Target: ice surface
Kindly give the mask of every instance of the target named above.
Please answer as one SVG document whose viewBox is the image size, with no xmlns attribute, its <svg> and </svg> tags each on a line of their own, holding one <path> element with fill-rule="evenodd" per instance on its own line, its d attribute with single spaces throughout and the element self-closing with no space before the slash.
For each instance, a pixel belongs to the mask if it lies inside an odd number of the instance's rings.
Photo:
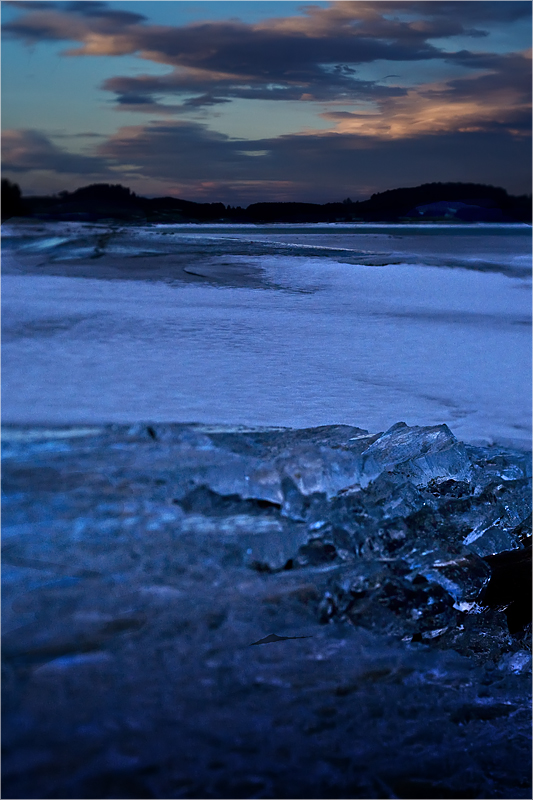
<svg viewBox="0 0 533 800">
<path fill-rule="evenodd" d="M 449 237 L 459 261 L 462 252 L 465 268 L 446 269 L 446 236 L 426 232 L 415 238 L 426 253 L 441 251 L 441 266 L 384 262 L 384 266 L 342 262 L 338 253 L 285 249 L 283 255 L 267 242 L 252 242 L 196 227 L 185 231 L 129 231 L 99 246 L 104 256 L 83 261 L 81 254 L 69 262 L 49 262 L 45 251 L 32 274 L 5 274 L 3 281 L 3 419 L 8 422 L 86 423 L 177 420 L 214 423 L 302 427 L 333 423 L 358 424 L 371 431 L 387 430 L 399 418 L 411 425 L 447 424 L 462 441 L 530 444 L 530 289 L 526 271 L 511 266 L 528 255 L 529 232 L 479 231 Z M 335 242 L 371 254 L 401 243 L 394 233 L 341 233 Z M 493 249 L 506 273 L 467 269 L 467 261 Z M 73 242 L 89 237 L 91 247 L 106 232 L 70 227 Z M 184 267 L 209 276 L 193 285 L 180 282 Z M 114 280 L 67 276 L 105 274 L 104 264 L 117 264 Z M 34 241 L 50 241 L 66 231 L 41 229 Z M 161 250 L 161 256 L 137 258 L 144 250 Z M 306 230 L 288 237 L 329 236 Z M 252 270 L 255 289 L 242 280 Z M 58 256 L 72 245 L 55 243 Z M 220 284 L 225 269 L 233 284 Z M 135 257 L 117 253 L 130 247 Z M 276 239 L 262 228 L 261 237 Z"/>
</svg>

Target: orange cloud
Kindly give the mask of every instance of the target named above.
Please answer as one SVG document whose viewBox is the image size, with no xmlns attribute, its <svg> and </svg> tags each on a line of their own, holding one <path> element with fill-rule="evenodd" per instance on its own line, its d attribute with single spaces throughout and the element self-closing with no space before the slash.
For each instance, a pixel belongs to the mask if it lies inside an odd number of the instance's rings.
<svg viewBox="0 0 533 800">
<path fill-rule="evenodd" d="M 524 75 L 530 75 L 531 50 L 506 58 L 510 66 L 509 70 L 487 72 L 454 81 L 425 84 L 408 90 L 405 95 L 376 100 L 377 112 L 346 112 L 326 111 L 321 116 L 338 122 L 332 129 L 337 132 L 392 139 L 409 138 L 431 133 L 479 131 L 497 125 L 507 126 L 510 132 L 516 135 L 529 134 L 529 126 L 522 127 L 515 123 L 529 118 L 531 106 L 530 87 L 524 84 Z"/>
<path fill-rule="evenodd" d="M 333 129 L 340 133 L 354 133 L 381 138 L 399 138 L 412 137 L 431 132 L 466 131 L 481 130 L 488 125 L 495 123 L 505 124 L 510 116 L 518 111 L 528 112 L 528 105 L 513 102 L 506 93 L 499 98 L 493 97 L 488 103 L 484 98 L 477 101 L 453 101 L 428 98 L 416 90 L 411 90 L 406 97 L 395 99 L 386 104 L 377 114 L 367 113 L 356 113 L 341 119 Z M 335 112 L 327 112 L 321 115 L 326 118 L 335 118 Z"/>
</svg>

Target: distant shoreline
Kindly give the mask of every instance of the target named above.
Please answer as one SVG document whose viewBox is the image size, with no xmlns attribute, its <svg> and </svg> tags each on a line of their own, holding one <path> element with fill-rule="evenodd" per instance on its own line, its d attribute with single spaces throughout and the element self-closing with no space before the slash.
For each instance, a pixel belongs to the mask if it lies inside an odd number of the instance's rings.
<svg viewBox="0 0 533 800">
<path fill-rule="evenodd" d="M 114 220 L 122 222 L 215 223 L 259 224 L 278 223 L 304 224 L 312 223 L 428 223 L 442 222 L 455 224 L 472 223 L 532 223 L 531 195 L 510 196 L 504 188 L 470 183 L 430 183 L 415 187 L 393 189 L 375 194 L 363 201 L 352 201 L 349 197 L 342 201 L 321 204 L 301 202 L 257 202 L 246 207 L 226 205 L 220 202 L 202 203 L 171 197 L 142 198 L 123 185 L 94 184 L 69 192 L 65 191 L 53 196 L 37 196 L 23 197 L 17 185 L 2 179 L 2 219 L 20 216 L 43 220 L 92 222 Z"/>
</svg>

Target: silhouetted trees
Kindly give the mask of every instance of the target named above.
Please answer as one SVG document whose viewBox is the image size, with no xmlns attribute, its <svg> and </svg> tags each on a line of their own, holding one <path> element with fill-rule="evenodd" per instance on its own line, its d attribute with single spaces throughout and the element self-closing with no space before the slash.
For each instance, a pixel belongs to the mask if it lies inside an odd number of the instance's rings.
<svg viewBox="0 0 533 800">
<path fill-rule="evenodd" d="M 120 184 L 112 184 L 103 183 L 99 184 L 92 184 L 78 189 L 71 193 L 64 193 L 64 200 L 95 202 L 93 203 L 125 204 L 129 204 L 136 199 L 136 194 L 127 187 L 125 187 Z"/>
<path fill-rule="evenodd" d="M 21 214 L 35 215 L 39 218 L 88 221 L 110 218 L 134 223 L 146 221 L 185 222 L 283 223 L 344 222 L 360 221 L 373 222 L 387 222 L 424 217 L 452 216 L 458 221 L 516 221 L 531 222 L 531 196 L 512 197 L 503 188 L 471 183 L 433 183 L 376 193 L 364 201 L 352 201 L 349 197 L 337 203 L 264 202 L 251 204 L 246 208 L 227 206 L 221 203 L 198 203 L 171 197 L 147 198 L 138 196 L 127 187 L 117 184 L 98 183 L 82 187 L 72 192 L 65 191 L 54 197 L 28 197 L 22 200 L 19 187 L 8 180 L 2 179 L 2 219 Z M 447 204 L 465 204 L 460 208 L 450 209 Z M 420 206 L 435 206 L 421 212 Z"/>
<path fill-rule="evenodd" d="M 512 197 L 503 188 L 471 183 L 432 183 L 415 187 L 401 188 L 374 194 L 369 200 L 352 202 L 349 197 L 341 202 L 321 205 L 298 203 L 259 203 L 249 206 L 245 212 L 253 222 L 340 222 L 344 221 L 393 222 L 406 218 L 418 218 L 417 206 L 444 203 L 464 203 L 468 208 L 457 214 L 456 218 L 465 221 L 531 221 L 531 196 Z"/>
<path fill-rule="evenodd" d="M 24 215 L 27 210 L 22 200 L 21 191 L 19 186 L 5 178 L 1 179 L 1 219 L 4 220 L 14 216 Z"/>
<path fill-rule="evenodd" d="M 509 196 L 504 189 L 488 185 L 469 183 L 453 183 L 434 183 L 424 184 L 417 187 L 401 188 L 374 194 L 370 199 L 362 204 L 370 212 L 375 211 L 388 213 L 405 214 L 417 206 L 446 201 L 451 202 L 463 202 L 467 204 L 488 208 L 504 207 L 509 202 Z"/>
</svg>

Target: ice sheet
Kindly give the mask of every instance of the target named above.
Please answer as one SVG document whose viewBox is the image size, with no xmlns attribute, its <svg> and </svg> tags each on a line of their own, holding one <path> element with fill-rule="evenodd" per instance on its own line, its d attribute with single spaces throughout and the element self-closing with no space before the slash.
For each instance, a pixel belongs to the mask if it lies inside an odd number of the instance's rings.
<svg viewBox="0 0 533 800">
<path fill-rule="evenodd" d="M 379 267 L 339 263 L 335 258 L 284 255 L 223 256 L 227 265 L 244 266 L 251 261 L 262 270 L 270 289 L 223 288 L 206 285 L 177 285 L 136 280 L 104 280 L 26 274 L 3 277 L 3 422 L 32 423 L 87 423 L 140 420 L 295 426 L 347 423 L 373 431 L 384 430 L 400 419 L 411 425 L 448 424 L 459 439 L 472 442 L 500 441 L 527 447 L 530 441 L 531 304 L 529 279 L 490 272 L 398 263 Z M 523 252 L 509 252 L 508 260 L 525 257 Z M 213 244 L 205 240 L 206 252 L 213 257 Z"/>
</svg>

